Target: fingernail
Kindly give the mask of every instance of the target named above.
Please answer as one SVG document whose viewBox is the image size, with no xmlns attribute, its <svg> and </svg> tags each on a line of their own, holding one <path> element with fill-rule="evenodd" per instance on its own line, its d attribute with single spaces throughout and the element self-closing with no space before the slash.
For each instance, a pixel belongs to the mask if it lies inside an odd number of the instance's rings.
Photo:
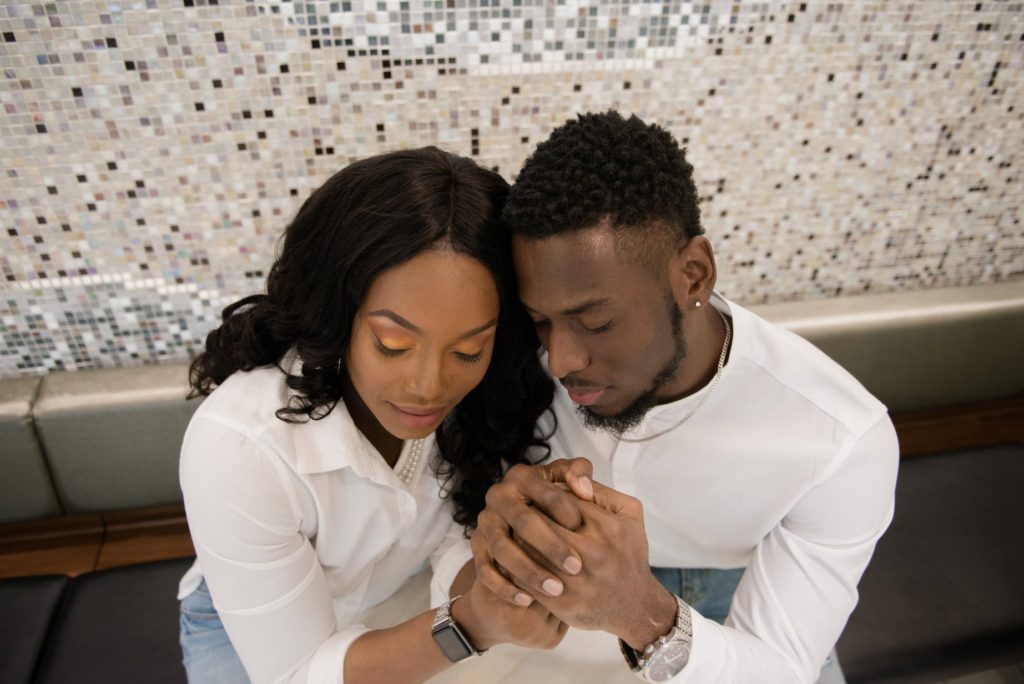
<svg viewBox="0 0 1024 684">
<path fill-rule="evenodd" d="M 574 575 L 580 572 L 582 568 L 582 563 L 580 559 L 574 556 L 569 556 L 564 562 L 562 566 L 567 572 Z"/>
<path fill-rule="evenodd" d="M 549 578 L 542 583 L 542 587 L 546 593 L 554 597 L 560 596 L 563 590 L 563 584 L 557 580 Z"/>
<path fill-rule="evenodd" d="M 582 476 L 578 480 L 581 491 L 582 490 L 586 497 L 592 499 L 594 495 L 592 483 L 588 477 Z"/>
<path fill-rule="evenodd" d="M 516 603 L 522 606 L 527 607 L 531 605 L 533 601 L 532 597 L 524 593 L 520 592 L 515 595 L 514 599 Z"/>
</svg>

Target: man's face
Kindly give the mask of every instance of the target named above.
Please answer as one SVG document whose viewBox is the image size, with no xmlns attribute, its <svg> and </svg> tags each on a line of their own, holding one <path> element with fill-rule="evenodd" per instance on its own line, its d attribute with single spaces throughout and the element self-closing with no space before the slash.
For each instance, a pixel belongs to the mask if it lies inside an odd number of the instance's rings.
<svg viewBox="0 0 1024 684">
<path fill-rule="evenodd" d="M 611 229 L 600 227 L 537 240 L 513 237 L 513 254 L 519 281 L 520 298 L 534 321 L 539 338 L 547 351 L 550 372 L 565 386 L 588 424 L 621 432 L 636 425 L 647 410 L 663 399 L 675 379 L 685 353 L 682 331 L 682 315 L 668 287 L 667 272 L 660 279 L 641 264 L 617 254 Z"/>
</svg>

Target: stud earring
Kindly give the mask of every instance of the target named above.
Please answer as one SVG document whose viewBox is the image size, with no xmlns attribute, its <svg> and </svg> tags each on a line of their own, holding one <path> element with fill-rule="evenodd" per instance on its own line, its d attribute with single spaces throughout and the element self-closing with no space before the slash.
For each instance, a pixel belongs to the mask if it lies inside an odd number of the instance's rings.
<svg viewBox="0 0 1024 684">
<path fill-rule="evenodd" d="M 698 300 L 695 304 L 695 305 L 696 308 L 700 308 L 702 305 L 703 304 L 699 301 Z"/>
</svg>

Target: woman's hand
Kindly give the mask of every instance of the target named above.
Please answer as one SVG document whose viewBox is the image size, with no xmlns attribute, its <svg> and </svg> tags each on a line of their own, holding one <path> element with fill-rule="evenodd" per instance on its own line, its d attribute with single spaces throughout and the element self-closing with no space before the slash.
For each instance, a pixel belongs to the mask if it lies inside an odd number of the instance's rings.
<svg viewBox="0 0 1024 684">
<path fill-rule="evenodd" d="M 464 630 L 478 651 L 486 650 L 500 643 L 512 643 L 528 648 L 551 649 L 558 645 L 569 627 L 552 614 L 538 601 L 526 607 L 511 604 L 494 594 L 480 580 L 475 580 L 470 590 L 452 605 L 452 616 Z"/>
</svg>

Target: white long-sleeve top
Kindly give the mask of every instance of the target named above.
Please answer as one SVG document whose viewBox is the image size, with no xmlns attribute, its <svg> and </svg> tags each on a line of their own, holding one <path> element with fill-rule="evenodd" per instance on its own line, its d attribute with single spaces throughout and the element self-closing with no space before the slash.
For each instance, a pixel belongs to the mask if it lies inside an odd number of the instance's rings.
<svg viewBox="0 0 1024 684">
<path fill-rule="evenodd" d="M 286 405 L 290 393 L 277 366 L 232 374 L 197 410 L 187 430 L 181 452 L 180 477 L 188 520 L 198 560 L 180 581 L 179 600 L 195 589 L 204 576 L 227 632 L 253 682 L 343 682 L 343 662 L 349 646 L 368 629 L 361 621 L 368 610 L 393 594 L 430 560 L 434 569 L 433 595 L 444 597 L 461 566 L 471 557 L 439 484 L 427 462 L 437 457 L 433 437 L 424 442 L 418 466 L 408 486 L 396 476 L 410 455 L 410 443 L 406 443 L 394 471 L 356 427 L 341 401 L 327 418 L 295 425 L 279 420 L 273 412 Z"/>
<path fill-rule="evenodd" d="M 553 407 L 559 424 L 552 441 L 552 458 L 584 456 L 594 462 L 594 479 L 639 499 L 643 505 L 652 566 L 688 568 L 746 568 L 724 627 L 694 612 L 691 662 L 675 681 L 686 684 L 732 682 L 778 684 L 815 681 L 857 601 L 857 585 L 878 540 L 892 519 L 898 456 L 897 438 L 885 408 L 843 369 L 807 341 L 716 295 L 711 304 L 731 316 L 734 334 L 728 361 L 719 383 L 702 407 L 686 422 L 665 435 L 640 444 L 621 441 L 608 432 L 584 428 L 567 393 L 559 386 Z M 654 435 L 677 422 L 699 402 L 703 391 L 653 409 L 627 437 Z"/>
</svg>

